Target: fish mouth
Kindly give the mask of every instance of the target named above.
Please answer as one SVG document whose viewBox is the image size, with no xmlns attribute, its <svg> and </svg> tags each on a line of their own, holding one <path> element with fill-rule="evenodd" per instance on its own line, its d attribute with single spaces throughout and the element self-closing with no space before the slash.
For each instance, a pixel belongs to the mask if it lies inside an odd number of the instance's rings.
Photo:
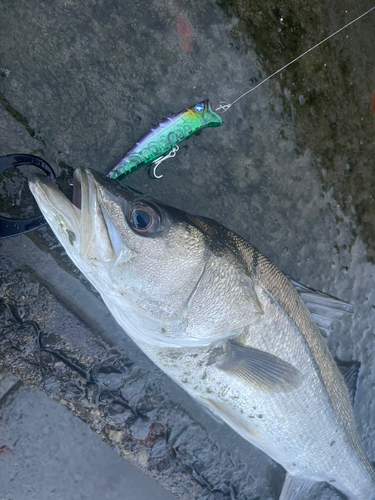
<svg viewBox="0 0 375 500">
<path fill-rule="evenodd" d="M 36 200 L 43 215 L 57 237 L 71 258 L 77 263 L 77 254 L 81 259 L 88 258 L 103 262 L 110 262 L 115 260 L 122 247 L 122 241 L 112 222 L 106 213 L 101 199 L 104 193 L 113 197 L 118 195 L 112 181 L 92 170 L 79 168 L 74 171 L 73 184 L 73 198 L 71 202 L 47 177 L 36 175 L 29 180 L 29 187 Z M 129 192 L 127 197 L 129 202 L 133 199 L 134 195 Z M 122 200 L 126 205 L 127 199 L 122 195 Z"/>
</svg>

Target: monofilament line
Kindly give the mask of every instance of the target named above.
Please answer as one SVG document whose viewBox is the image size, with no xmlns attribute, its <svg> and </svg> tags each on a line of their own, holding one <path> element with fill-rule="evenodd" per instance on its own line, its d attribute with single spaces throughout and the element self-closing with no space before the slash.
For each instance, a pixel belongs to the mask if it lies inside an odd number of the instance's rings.
<svg viewBox="0 0 375 500">
<path fill-rule="evenodd" d="M 288 67 L 303 57 L 307 54 L 339 33 L 368 14 L 375 9 L 375 6 L 374 6 L 365 12 L 355 19 L 351 21 L 309 49 L 285 65 L 263 80 L 258 84 L 243 94 L 230 104 L 221 104 L 215 111 L 223 110 L 225 112 L 232 106 L 245 96 L 258 88 L 263 84 Z"/>
</svg>

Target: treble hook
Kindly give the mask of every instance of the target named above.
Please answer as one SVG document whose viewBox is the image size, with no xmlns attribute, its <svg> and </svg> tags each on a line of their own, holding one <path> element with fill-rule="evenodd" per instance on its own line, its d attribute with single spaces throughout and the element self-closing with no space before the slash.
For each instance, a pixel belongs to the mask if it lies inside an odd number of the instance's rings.
<svg viewBox="0 0 375 500">
<path fill-rule="evenodd" d="M 175 157 L 179 149 L 179 145 L 176 145 L 169 153 L 168 155 L 162 156 L 158 158 L 153 161 L 153 167 L 151 171 L 151 167 L 149 173 L 151 178 L 158 179 L 162 178 L 164 176 L 162 175 L 158 176 L 157 174 L 156 176 L 156 170 L 159 165 L 164 161 L 169 158 Z"/>
</svg>

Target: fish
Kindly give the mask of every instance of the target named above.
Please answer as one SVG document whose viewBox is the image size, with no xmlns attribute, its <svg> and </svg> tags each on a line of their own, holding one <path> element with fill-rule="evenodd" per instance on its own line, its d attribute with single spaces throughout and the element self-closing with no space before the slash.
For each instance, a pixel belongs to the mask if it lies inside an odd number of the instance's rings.
<svg viewBox="0 0 375 500">
<path fill-rule="evenodd" d="M 325 344 L 319 325 L 324 329 L 340 310 L 340 301 L 295 282 L 275 266 L 258 250 L 238 235 L 213 220 L 189 214 L 159 202 L 91 169 L 75 169 L 73 203 L 46 177 L 35 176 L 28 183 L 43 215 L 70 258 L 97 290 L 117 322 L 150 359 L 190 395 L 215 416 L 285 468 L 286 476 L 279 500 L 305 497 L 317 482 L 327 482 L 351 500 L 375 500 L 375 472 L 362 447 L 356 432 L 349 388 L 356 376 L 352 368 L 343 376 Z"/>
</svg>

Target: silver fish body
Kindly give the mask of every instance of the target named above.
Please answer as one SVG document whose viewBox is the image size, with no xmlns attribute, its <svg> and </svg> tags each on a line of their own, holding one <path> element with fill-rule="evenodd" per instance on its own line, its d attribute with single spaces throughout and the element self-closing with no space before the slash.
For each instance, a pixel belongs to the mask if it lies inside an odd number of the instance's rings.
<svg viewBox="0 0 375 500">
<path fill-rule="evenodd" d="M 189 393 L 246 439 L 265 452 L 287 470 L 287 477 L 280 499 L 294 498 L 298 489 L 303 494 L 314 481 L 327 481 L 352 500 L 375 500 L 375 473 L 361 446 L 356 432 L 349 395 L 343 379 L 309 311 L 288 278 L 257 250 L 237 235 L 214 222 L 193 216 L 159 203 L 90 170 L 75 170 L 75 190 L 80 192 L 79 208 L 70 203 L 54 185 L 45 179 L 36 178 L 29 184 L 42 212 L 71 259 L 102 295 L 104 301 L 117 321 L 153 362 Z"/>
</svg>

